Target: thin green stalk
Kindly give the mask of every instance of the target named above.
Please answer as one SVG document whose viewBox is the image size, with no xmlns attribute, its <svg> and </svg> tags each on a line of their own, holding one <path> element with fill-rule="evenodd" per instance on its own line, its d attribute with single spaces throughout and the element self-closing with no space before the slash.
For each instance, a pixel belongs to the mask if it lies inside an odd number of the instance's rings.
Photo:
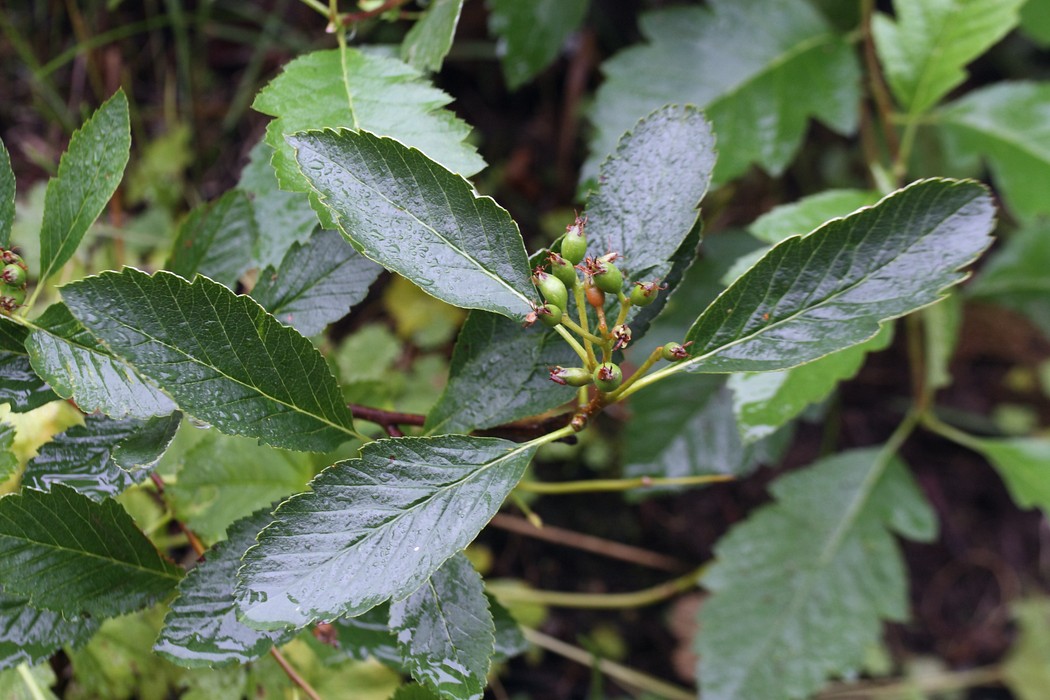
<svg viewBox="0 0 1050 700">
<path fill-rule="evenodd" d="M 17 667 L 19 676 L 20 676 L 26 688 L 29 692 L 33 700 L 46 700 L 47 696 L 32 673 L 28 663 L 22 663 Z"/>
<path fill-rule="evenodd" d="M 665 682 L 652 676 L 605 659 L 597 658 L 590 652 L 530 628 L 522 628 L 522 632 L 529 643 L 588 667 L 596 666 L 601 672 L 620 683 L 635 689 L 653 694 L 668 700 L 695 700 L 697 693 Z"/>
<path fill-rule="evenodd" d="M 980 439 L 945 423 L 931 413 L 925 413 L 922 417 L 922 423 L 924 427 L 937 434 L 947 439 L 971 450 L 981 452 L 982 448 Z"/>
<path fill-rule="evenodd" d="M 625 387 L 621 386 L 617 393 L 616 400 L 622 400 L 641 389 L 644 388 L 684 369 L 685 363 L 675 363 L 646 376 L 634 382 L 629 386 Z"/>
<path fill-rule="evenodd" d="M 623 324 L 626 320 L 627 315 L 632 305 L 629 298 L 621 291 L 618 294 L 618 299 L 620 304 L 620 308 L 615 325 L 614 326 Z"/>
<path fill-rule="evenodd" d="M 706 565 L 676 578 L 646 589 L 624 593 L 584 593 L 537 590 L 525 588 L 510 588 L 500 592 L 500 600 L 512 603 L 528 603 L 556 607 L 583 609 L 628 609 L 644 607 L 658 603 L 695 587 Z"/>
<path fill-rule="evenodd" d="M 585 294 L 582 284 L 576 284 L 573 290 L 574 296 L 576 303 L 580 326 L 587 335 L 590 335 L 589 322 L 587 314 Z M 597 363 L 591 341 L 584 335 L 584 345 L 587 355 L 587 368 L 593 368 Z"/>
<path fill-rule="evenodd" d="M 643 477 L 620 479 L 605 479 L 559 482 L 546 482 L 524 481 L 517 484 L 516 489 L 527 492 L 540 494 L 557 495 L 598 492 L 618 492 L 658 486 L 689 486 L 723 482 L 735 480 L 735 476 L 718 474 L 716 475 L 701 475 L 682 477 Z"/>
<path fill-rule="evenodd" d="M 577 354 L 587 366 L 590 362 L 589 355 L 585 348 L 575 339 L 563 325 L 556 325 L 555 329 Z"/>
<path fill-rule="evenodd" d="M 663 345 L 653 350 L 644 362 L 637 369 L 619 388 L 609 394 L 608 401 L 611 403 L 619 400 L 624 391 L 629 389 L 632 385 L 639 381 L 652 366 L 662 358 Z"/>
<path fill-rule="evenodd" d="M 333 18 L 328 7 L 318 0 L 300 0 L 300 1 L 326 18 L 330 20 Z"/>
<path fill-rule="evenodd" d="M 561 324 L 565 326 L 579 335 L 584 339 L 600 345 L 604 342 L 601 338 L 590 333 L 566 315 L 562 316 Z"/>
<path fill-rule="evenodd" d="M 510 495 L 511 499 L 523 514 L 526 519 L 530 524 L 539 529 L 543 529 L 543 522 L 541 517 L 537 515 L 518 493 L 512 491 Z"/>
</svg>

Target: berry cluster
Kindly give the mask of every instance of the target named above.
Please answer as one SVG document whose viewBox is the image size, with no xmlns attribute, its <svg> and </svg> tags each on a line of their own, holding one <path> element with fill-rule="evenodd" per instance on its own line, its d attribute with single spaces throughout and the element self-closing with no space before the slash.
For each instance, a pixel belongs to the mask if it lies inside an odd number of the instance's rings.
<svg viewBox="0 0 1050 700">
<path fill-rule="evenodd" d="M 0 313 L 10 314 L 26 302 L 27 266 L 21 257 L 12 251 L 0 248 L 0 260 L 3 264 L 0 274 Z"/>
<path fill-rule="evenodd" d="M 550 379 L 559 384 L 577 387 L 596 386 L 601 404 L 615 399 L 616 393 L 637 377 L 628 378 L 626 384 L 621 368 L 612 362 L 612 353 L 629 345 L 632 334 L 626 322 L 631 307 L 644 307 L 654 303 L 659 292 L 667 288 L 659 280 L 626 284 L 622 273 L 615 261 L 621 257 L 617 251 L 596 257 L 587 257 L 586 218 L 577 216 L 561 240 L 560 252 L 550 251 L 545 265 L 534 270 L 533 281 L 545 301 L 530 314 L 528 324 L 538 320 L 547 326 L 556 328 L 584 362 L 584 367 L 553 367 L 550 371 Z M 654 353 L 653 362 L 661 358 L 672 362 L 688 358 L 687 348 L 676 343 L 669 343 Z M 618 304 L 615 320 L 611 325 L 607 319 L 606 300 L 611 295 Z M 593 309 L 598 325 L 592 330 L 587 308 Z M 576 303 L 576 319 L 569 311 L 570 301 Z M 652 362 L 648 362 L 636 375 L 648 369 Z"/>
</svg>

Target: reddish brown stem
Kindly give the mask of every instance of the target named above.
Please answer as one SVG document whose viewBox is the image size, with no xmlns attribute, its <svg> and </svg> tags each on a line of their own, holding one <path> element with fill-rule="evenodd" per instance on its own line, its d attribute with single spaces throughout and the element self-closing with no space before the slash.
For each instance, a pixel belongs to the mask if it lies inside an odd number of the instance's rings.
<svg viewBox="0 0 1050 700">
<path fill-rule="evenodd" d="M 900 148 L 900 143 L 896 132 L 893 127 L 892 120 L 893 107 L 891 98 L 880 69 L 871 28 L 871 21 L 874 8 L 874 0 L 865 0 L 863 6 L 861 24 L 863 51 L 871 92 L 881 124 L 889 153 L 892 161 L 896 161 Z"/>
<path fill-rule="evenodd" d="M 203 544 L 193 531 L 188 528 L 181 520 L 175 519 L 174 521 L 186 537 L 190 545 L 198 557 L 202 556 L 206 550 Z M 150 473 L 151 480 L 157 489 L 159 495 L 163 497 L 165 490 L 165 486 L 161 477 L 155 473 Z"/>
<path fill-rule="evenodd" d="M 406 413 L 390 411 L 357 404 L 347 404 L 354 418 L 359 418 L 379 425 L 389 432 L 389 428 L 402 425 L 423 426 L 427 417 L 421 414 Z"/>
<path fill-rule="evenodd" d="M 271 647 L 270 652 L 274 659 L 294 684 L 299 687 L 310 700 L 321 700 L 321 698 L 305 679 L 300 676 L 283 655 L 276 647 Z"/>
<path fill-rule="evenodd" d="M 341 19 L 344 26 L 348 25 L 374 17 L 407 3 L 408 0 L 388 0 L 380 6 L 372 10 L 349 13 L 342 15 Z"/>
</svg>

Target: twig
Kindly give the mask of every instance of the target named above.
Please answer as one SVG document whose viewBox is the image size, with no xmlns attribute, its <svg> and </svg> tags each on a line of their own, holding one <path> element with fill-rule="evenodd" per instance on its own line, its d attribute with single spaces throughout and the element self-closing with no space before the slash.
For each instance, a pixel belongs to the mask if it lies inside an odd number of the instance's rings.
<svg viewBox="0 0 1050 700">
<path fill-rule="evenodd" d="M 302 676 L 300 676 L 283 655 L 276 647 L 271 647 L 270 652 L 274 659 L 294 684 L 299 687 L 310 700 L 322 700 L 318 694 Z"/>
<path fill-rule="evenodd" d="M 870 84 L 870 88 L 883 129 L 891 161 L 896 162 L 900 155 L 900 144 L 892 123 L 893 108 L 891 99 L 880 70 L 871 28 L 871 21 L 874 10 L 874 0 L 863 0 L 861 25 L 864 58 Z"/>
<path fill-rule="evenodd" d="M 403 437 L 404 433 L 400 430 L 399 425 L 423 426 L 426 419 L 425 415 L 396 412 L 355 404 L 347 404 L 354 418 L 359 418 L 376 424 L 382 427 L 390 437 Z"/>
<path fill-rule="evenodd" d="M 509 588 L 501 592 L 499 597 L 511 603 L 518 602 L 531 603 L 554 607 L 561 607 L 581 609 L 627 609 L 643 607 L 655 604 L 696 587 L 699 578 L 707 565 L 671 580 L 642 590 L 620 593 L 587 593 L 540 590 L 528 588 Z"/>
<path fill-rule="evenodd" d="M 495 515 L 489 524 L 500 529 L 549 542 L 656 569 L 672 572 L 679 572 L 689 568 L 689 564 L 670 556 L 614 541 L 546 524 L 541 530 L 522 518 L 500 513 Z"/>
</svg>

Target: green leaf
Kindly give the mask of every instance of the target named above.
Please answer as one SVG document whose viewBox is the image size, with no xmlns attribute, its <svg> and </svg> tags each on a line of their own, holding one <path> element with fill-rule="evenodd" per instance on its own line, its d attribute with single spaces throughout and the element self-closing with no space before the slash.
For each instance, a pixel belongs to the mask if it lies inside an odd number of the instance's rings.
<svg viewBox="0 0 1050 700">
<path fill-rule="evenodd" d="M 1000 305 L 1024 315 L 1050 337 L 1050 283 L 1045 272 L 1050 268 L 1050 222 L 1035 221 L 1012 233 L 1008 239 L 989 256 L 988 262 L 975 277 L 974 283 L 967 288 L 967 292 L 972 298 Z"/>
<path fill-rule="evenodd" d="M 112 354 L 76 320 L 65 305 L 60 303 L 50 306 L 34 323 L 34 328 L 25 344 L 33 368 L 62 398 L 73 399 L 84 412 L 99 412 L 116 419 L 128 417 L 143 419 L 172 413 L 176 408 L 174 402 L 150 381 L 143 379 L 127 361 Z"/>
<path fill-rule="evenodd" d="M 742 373 L 730 375 L 729 386 L 733 392 L 733 411 L 743 440 L 747 443 L 766 437 L 797 416 L 808 406 L 826 399 L 840 382 L 853 377 L 861 368 L 868 354 L 886 348 L 893 337 L 892 325 L 885 325 L 878 334 L 866 342 L 846 348 L 804 365 L 776 372 Z"/>
<path fill-rule="evenodd" d="M 288 192 L 280 190 L 271 160 L 275 150 L 264 141 L 260 141 L 251 150 L 248 163 L 243 169 L 237 188 L 246 192 L 252 201 L 252 211 L 257 233 L 255 259 L 260 268 L 279 265 L 290 245 L 296 242 L 304 243 L 318 226 L 317 216 L 305 192 Z"/>
<path fill-rule="evenodd" d="M 324 359 L 308 340 L 267 314 L 256 302 L 202 276 L 192 283 L 165 271 L 151 276 L 130 267 L 119 273 L 109 272 L 64 286 L 62 295 L 73 314 L 116 355 L 124 359 L 168 393 L 185 412 L 229 434 L 246 435 L 276 447 L 312 451 L 329 451 L 354 435 L 352 420 Z"/>
<path fill-rule="evenodd" d="M 532 283 L 522 237 L 510 215 L 490 198 L 476 195 L 469 183 L 419 152 L 389 138 L 381 138 L 368 133 L 343 130 L 303 133 L 288 137 L 304 174 L 345 235 L 373 260 L 411 280 L 429 294 L 457 307 L 490 310 L 518 320 L 527 314 L 538 297 Z"/>
<path fill-rule="evenodd" d="M 443 108 L 452 100 L 447 94 L 431 86 L 416 69 L 395 59 L 348 48 L 342 61 L 339 50 L 317 51 L 298 58 L 286 65 L 282 73 L 258 93 L 253 108 L 276 118 L 267 127 L 266 141 L 275 151 L 272 161 L 281 187 L 289 191 L 310 192 L 309 184 L 297 166 L 292 148 L 284 139 L 287 134 L 313 129 L 346 127 L 391 137 L 420 150 L 445 167 L 468 177 L 483 169 L 484 163 L 473 146 L 465 142 L 471 129 L 450 111 Z"/>
<path fill-rule="evenodd" d="M 421 685 L 406 685 L 399 688 L 392 697 L 391 700 L 440 700 L 441 696 L 437 694 L 429 688 Z"/>
<path fill-rule="evenodd" d="M 830 189 L 822 192 L 804 197 L 792 203 L 777 206 L 754 221 L 748 229 L 749 233 L 759 240 L 771 244 L 777 244 L 794 235 L 804 235 L 816 229 L 832 218 L 843 217 L 865 206 L 875 205 L 881 197 L 878 193 L 870 190 L 846 189 Z"/>
<path fill-rule="evenodd" d="M 277 269 L 269 267 L 262 272 L 250 295 L 276 318 L 307 336 L 318 334 L 329 324 L 345 316 L 351 308 L 366 298 L 370 286 L 382 272 L 382 268 L 360 254 L 338 232 L 318 230 L 304 246 L 294 242 Z"/>
<path fill-rule="evenodd" d="M 12 450 L 14 444 L 15 434 L 15 427 L 5 423 L 0 423 L 0 484 L 6 482 L 14 476 L 21 466 L 19 458 Z"/>
<path fill-rule="evenodd" d="M 762 508 L 729 532 L 715 548 L 716 561 L 701 581 L 712 593 L 701 610 L 699 637 L 701 693 L 706 700 L 738 699 L 773 700 L 811 697 L 829 675 L 846 675 L 860 669 L 866 650 L 880 639 L 880 620 L 905 621 L 908 612 L 907 581 L 901 556 L 891 532 L 928 542 L 936 533 L 936 518 L 903 464 L 872 449 L 844 452 L 778 479 L 771 487 L 777 503 Z"/>
<path fill-rule="evenodd" d="M 8 403 L 14 412 L 27 412 L 57 399 L 56 395 L 32 369 L 29 359 L 25 355 L 9 352 L 0 351 L 0 404 Z"/>
<path fill-rule="evenodd" d="M 440 399 L 427 416 L 425 430 L 432 434 L 463 432 L 487 428 L 540 413 L 572 400 L 576 390 L 570 387 L 560 386 L 550 381 L 550 366 L 573 366 L 580 361 L 557 333 L 536 327 L 523 332 L 519 323 L 495 314 L 473 311 L 461 329 L 451 360 L 448 383 Z"/>
<path fill-rule="evenodd" d="M 666 275 L 670 268 L 670 261 L 699 221 L 699 204 L 707 189 L 715 162 L 715 145 L 711 127 L 701 112 L 695 108 L 670 105 L 657 110 L 640 121 L 620 139 L 615 152 L 601 165 L 598 188 L 588 201 L 587 210 L 590 253 L 598 255 L 613 251 L 623 254 L 623 266 L 628 281 L 649 280 Z"/>
<path fill-rule="evenodd" d="M 896 21 L 878 12 L 872 17 L 872 28 L 876 49 L 888 82 L 899 104 L 911 115 L 922 114 L 934 106 L 949 92 L 967 78 L 964 67 L 997 42 L 1018 23 L 1018 11 L 1024 0 L 895 0 Z"/>
<path fill-rule="evenodd" d="M 1040 438 L 1022 438 L 988 439 L 969 438 L 964 444 L 982 454 L 998 472 L 1006 485 L 1014 501 L 1022 508 L 1039 508 L 1045 513 L 1050 513 L 1050 479 L 1047 478 L 1050 473 L 1050 439 Z"/>
<path fill-rule="evenodd" d="M 108 499 L 98 503 L 63 485 L 55 484 L 49 493 L 30 489 L 0 499 L 0 583 L 9 594 L 28 598 L 34 607 L 60 612 L 69 620 L 87 615 L 100 617 L 120 615 L 143 607 L 168 594 L 181 577 L 181 571 L 161 555 L 118 503 Z"/>
<path fill-rule="evenodd" d="M 406 666 L 416 680 L 449 700 L 481 700 L 495 646 L 495 627 L 490 613 L 481 578 L 461 552 L 450 558 L 414 593 L 390 606 L 390 628 L 395 633 Z"/>
<path fill-rule="evenodd" d="M 180 225 L 171 255 L 166 265 L 167 269 L 188 279 L 199 273 L 230 288 L 235 288 L 239 277 L 253 265 L 250 253 L 256 247 L 257 233 L 251 202 L 246 194 L 237 190 L 230 190 L 217 200 L 195 208 Z"/>
<path fill-rule="evenodd" d="M 960 332 L 963 319 L 963 301 L 960 294 L 952 293 L 939 302 L 923 310 L 923 336 L 926 350 L 925 365 L 925 380 L 929 389 L 938 390 L 951 385 L 950 365 L 960 338 Z"/>
<path fill-rule="evenodd" d="M 1050 176 L 1050 83 L 1009 82 L 997 84 L 974 91 L 936 112 L 934 116 L 947 151 L 957 157 L 978 156 L 987 161 L 1000 192 L 1009 207 L 1022 217 L 1033 217 L 1038 214 L 1050 213 L 1050 207 L 1042 185 Z"/>
<path fill-rule="evenodd" d="M 259 544 L 245 554 L 239 590 L 239 606 L 247 621 L 262 628 L 309 624 L 312 620 L 359 614 L 388 599 L 398 600 L 411 594 L 450 557 L 463 549 L 490 520 L 512 488 L 516 485 L 537 447 L 490 438 L 445 436 L 436 438 L 405 438 L 372 442 L 362 448 L 360 458 L 337 463 L 313 479 L 311 492 L 288 499 L 275 513 L 276 522 L 259 534 Z"/>
<path fill-rule="evenodd" d="M 21 354 L 26 353 L 25 343 L 29 333 L 28 329 L 20 323 L 16 322 L 5 316 L 0 315 L 0 351 L 6 351 Z"/>
<path fill-rule="evenodd" d="M 128 102 L 122 90 L 118 90 L 82 127 L 73 134 L 66 152 L 61 159 L 57 176 L 48 182 L 43 221 L 40 233 L 40 273 L 38 279 L 43 283 L 71 258 L 87 230 L 99 215 L 120 183 L 129 155 L 131 141 Z"/>
<path fill-rule="evenodd" d="M 940 180 L 919 181 L 884 198 L 878 205 L 830 222 L 807 236 L 787 239 L 772 250 L 712 303 L 698 318 L 687 335 L 692 357 L 670 369 L 707 372 L 772 371 L 799 365 L 872 338 L 884 322 L 938 301 L 944 290 L 966 278 L 959 270 L 970 263 L 990 244 L 995 209 L 986 189 L 975 182 Z"/>
<path fill-rule="evenodd" d="M 14 175 L 11 166 L 10 156 L 4 143 L 0 139 L 0 247 L 6 248 L 10 247 L 10 238 L 12 225 L 15 217 L 15 205 L 16 185 Z"/>
<path fill-rule="evenodd" d="M 402 61 L 422 71 L 437 71 L 451 48 L 464 0 L 432 0 L 420 19 L 411 28 L 402 42 L 400 53 Z"/>
<path fill-rule="evenodd" d="M 249 515 L 258 509 L 302 490 L 313 475 L 313 469 L 305 455 L 259 446 L 251 440 L 213 434 L 208 435 L 185 454 L 176 479 L 167 489 L 176 516 L 208 541 L 218 541 L 233 522 Z"/>
<path fill-rule="evenodd" d="M 718 136 L 720 153 L 714 179 L 722 183 L 744 172 L 752 162 L 777 175 L 793 160 L 806 129 L 811 116 L 846 135 L 857 129 L 860 71 L 853 47 L 805 0 L 770 3 L 760 0 L 715 0 L 706 7 L 677 7 L 644 14 L 640 19 L 641 31 L 650 43 L 629 48 L 602 64 L 606 79 L 599 90 L 590 118 L 595 127 L 590 158 L 584 168 L 584 179 L 595 176 L 598 164 L 613 148 L 620 135 L 645 115 L 667 103 L 692 104 L 704 109 Z"/>
<path fill-rule="evenodd" d="M 0 670 L 12 668 L 22 663 L 32 665 L 45 660 L 63 646 L 75 647 L 84 644 L 98 628 L 100 621 L 90 618 L 67 620 L 57 613 L 32 608 L 26 599 L 12 596 L 0 592 Z"/>
<path fill-rule="evenodd" d="M 403 671 L 401 656 L 397 646 L 397 639 L 389 627 L 389 604 L 383 603 L 358 616 L 341 618 L 332 623 L 338 634 L 339 648 L 347 658 L 363 661 L 371 657 L 396 670 Z"/>
<path fill-rule="evenodd" d="M 1020 13 L 1020 28 L 1022 32 L 1043 47 L 1050 46 L 1050 0 L 1027 0 L 1022 7 Z"/>
<path fill-rule="evenodd" d="M 493 620 L 495 631 L 494 635 L 495 639 L 494 654 L 492 659 L 493 663 L 498 663 L 508 660 L 525 652 L 528 648 L 528 644 L 522 632 L 521 627 L 506 608 L 493 596 L 486 591 L 486 597 Z"/>
<path fill-rule="evenodd" d="M 521 2 L 517 0 L 490 0 L 489 31 L 498 38 L 496 50 L 506 82 L 511 89 L 515 90 L 527 82 L 556 59 L 570 34 L 577 30 L 587 11 L 589 0 L 536 0 L 532 2 Z"/>
<path fill-rule="evenodd" d="M 744 444 L 732 412 L 731 394 L 724 386 L 723 377 L 698 375 L 678 378 L 674 381 L 662 382 L 632 398 L 631 405 L 633 415 L 625 430 L 626 451 L 624 472 L 627 477 L 653 476 L 674 478 L 710 474 L 745 475 L 756 466 L 757 446 Z"/>
<path fill-rule="evenodd" d="M 22 486 L 45 491 L 50 490 L 57 484 L 62 484 L 97 501 L 118 495 L 140 480 L 144 475 L 161 457 L 173 438 L 179 423 L 178 414 L 145 421 L 132 419 L 116 420 L 102 416 L 86 415 L 84 425 L 73 426 L 39 448 L 37 456 L 29 461 L 22 478 Z"/>
<path fill-rule="evenodd" d="M 1050 684 L 1050 602 L 1045 597 L 1013 601 L 1010 607 L 1020 630 L 1002 667 L 1004 682 L 1019 700 L 1041 700 Z"/>
<path fill-rule="evenodd" d="M 268 652 L 271 647 L 284 643 L 295 633 L 285 632 L 263 632 L 248 627 L 237 620 L 234 596 L 234 587 L 241 556 L 255 541 L 256 534 L 271 521 L 270 509 L 266 508 L 236 522 L 230 528 L 227 540 L 216 545 L 207 554 L 205 560 L 192 569 L 179 584 L 179 596 L 171 603 L 159 638 L 153 648 L 157 653 L 179 665 L 190 668 L 243 664 L 256 659 Z"/>
<path fill-rule="evenodd" d="M 58 683 L 58 678 L 48 663 L 41 663 L 36 666 L 28 669 L 16 668 L 0 672 L 0 695 L 7 700 L 58 700 L 58 696 L 50 688 Z"/>
</svg>

